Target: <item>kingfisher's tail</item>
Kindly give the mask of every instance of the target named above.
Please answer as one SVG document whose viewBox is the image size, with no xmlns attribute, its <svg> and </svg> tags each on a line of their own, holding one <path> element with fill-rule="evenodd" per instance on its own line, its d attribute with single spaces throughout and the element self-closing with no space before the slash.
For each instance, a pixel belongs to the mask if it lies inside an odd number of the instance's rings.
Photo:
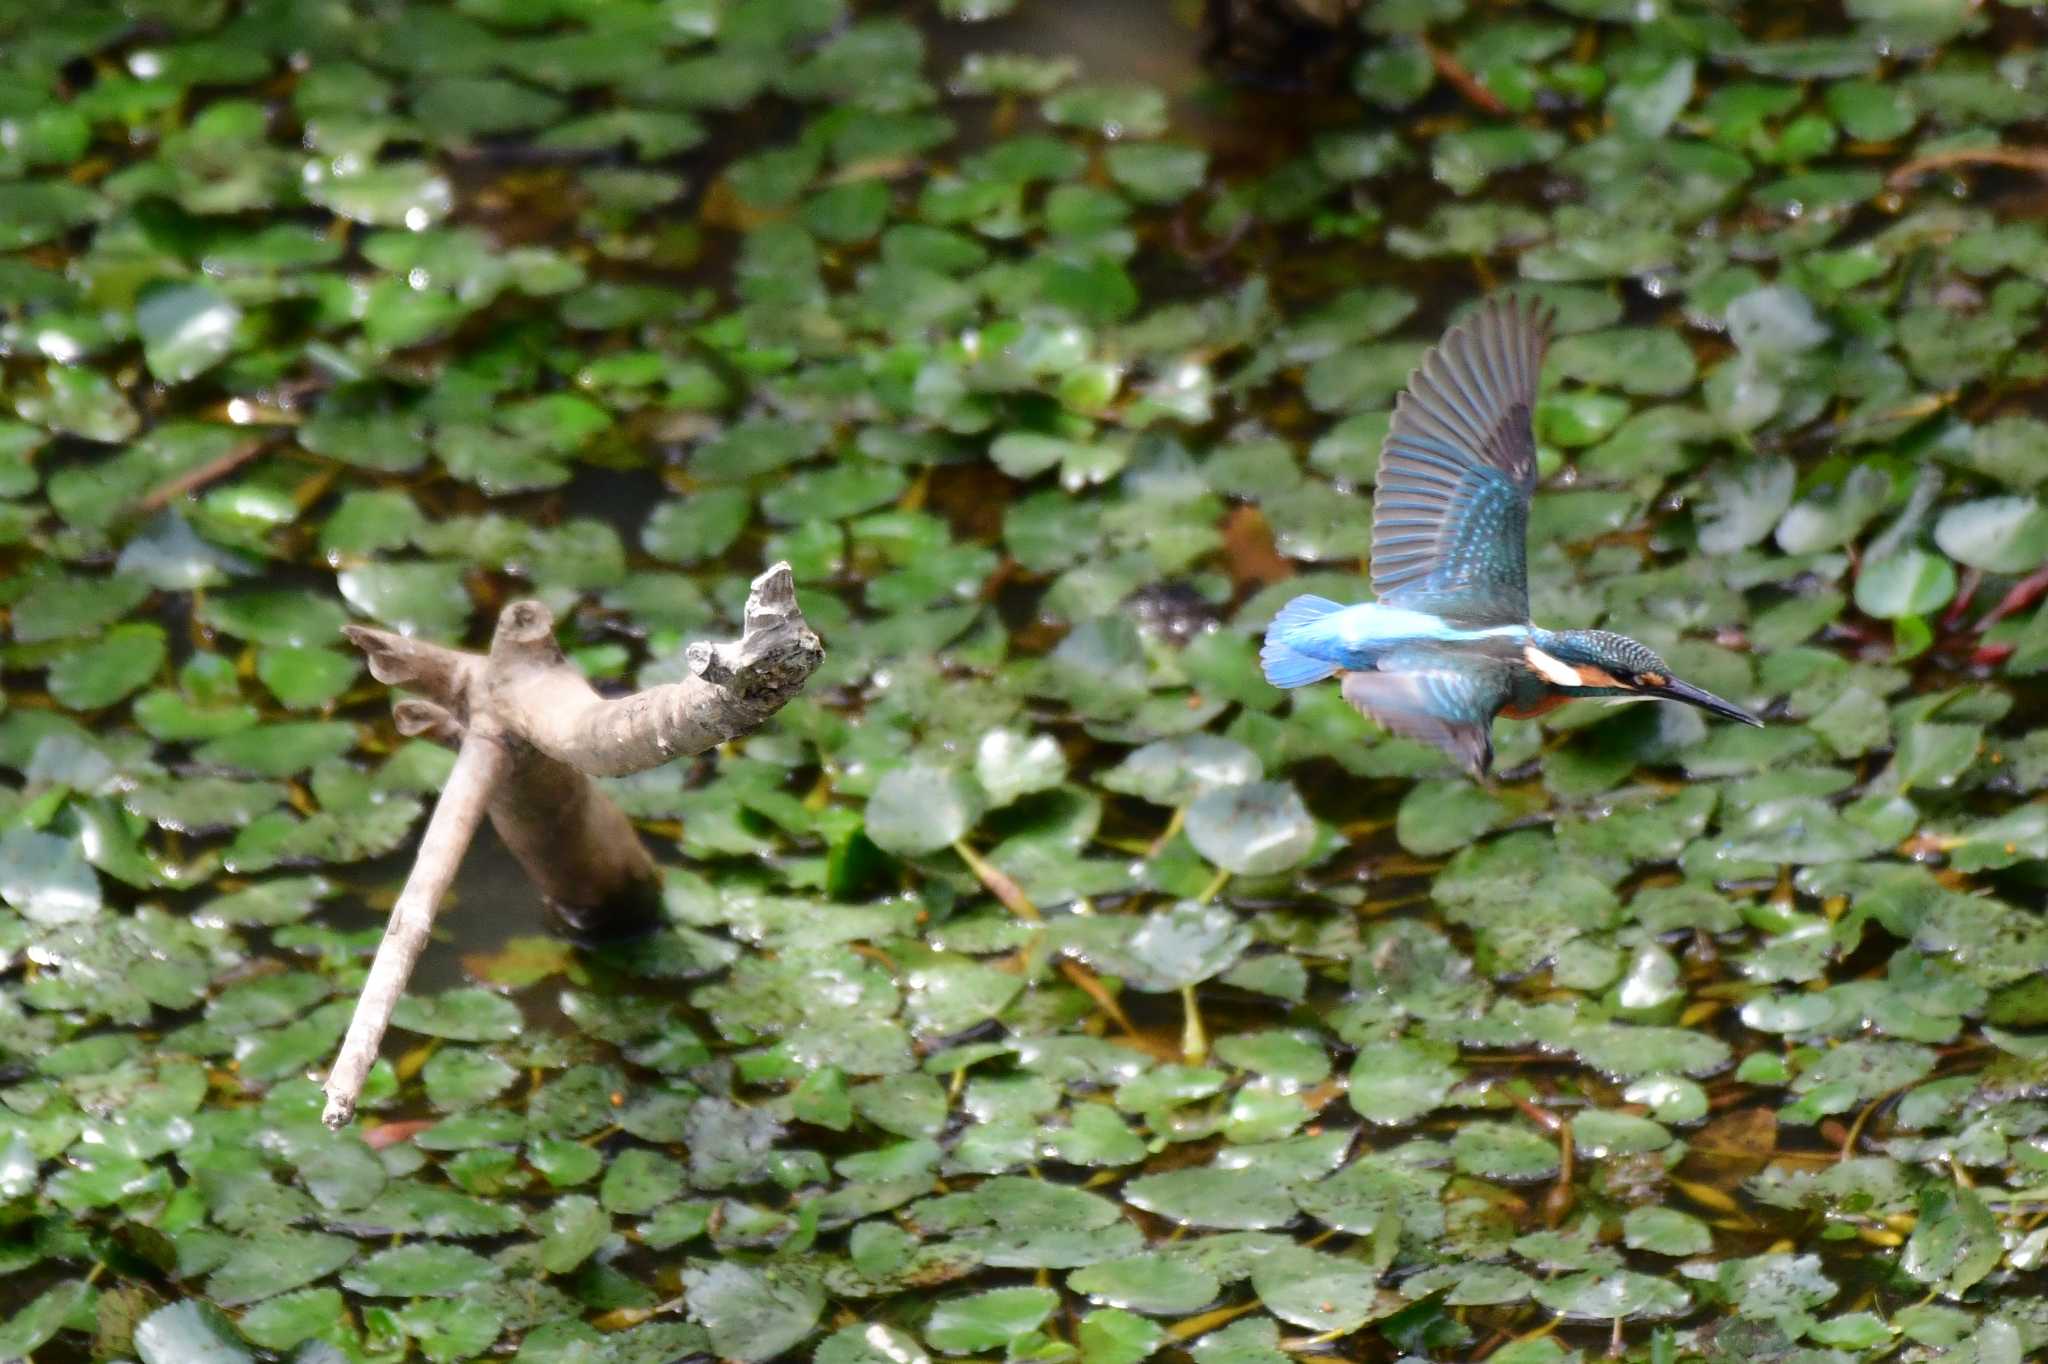
<svg viewBox="0 0 2048 1364">
<path fill-rule="evenodd" d="M 1308 625 L 1342 609 L 1341 604 L 1319 596 L 1303 595 L 1293 599 L 1283 606 L 1267 630 L 1261 653 L 1262 666 L 1268 683 L 1283 689 L 1300 687 L 1327 678 L 1338 670 L 1338 664 L 1314 657 L 1295 646 L 1294 640 Z"/>
</svg>

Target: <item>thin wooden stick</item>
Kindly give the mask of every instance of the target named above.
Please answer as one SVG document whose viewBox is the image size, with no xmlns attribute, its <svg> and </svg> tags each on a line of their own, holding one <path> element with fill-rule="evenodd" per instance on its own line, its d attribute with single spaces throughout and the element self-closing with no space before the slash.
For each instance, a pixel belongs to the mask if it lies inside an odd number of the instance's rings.
<svg viewBox="0 0 2048 1364">
<path fill-rule="evenodd" d="M 474 725 L 464 736 L 454 767 L 431 815 L 415 859 L 361 991 L 345 1037 L 325 1085 L 327 1101 L 322 1120 L 336 1130 L 349 1123 L 398 1000 L 428 942 L 436 912 L 485 813 L 492 792 L 510 763 L 505 747 L 496 735 Z"/>
<path fill-rule="evenodd" d="M 1486 113 L 1497 115 L 1509 112 L 1507 105 L 1484 84 L 1477 76 L 1462 65 L 1449 51 L 1423 39 L 1421 44 L 1436 71 L 1468 101 Z"/>
<path fill-rule="evenodd" d="M 1901 188 L 1926 171 L 1964 165 L 1994 165 L 2048 174 L 2048 148 L 1989 146 L 1973 148 L 1957 148 L 1913 158 L 1901 164 L 1888 175 L 1886 183 L 1890 188 Z"/>
<path fill-rule="evenodd" d="M 269 449 L 274 442 L 274 436 L 253 437 L 236 445 L 220 456 L 169 480 L 148 493 L 134 504 L 132 510 L 137 515 L 146 514 L 160 509 L 176 499 L 226 475 Z"/>
</svg>

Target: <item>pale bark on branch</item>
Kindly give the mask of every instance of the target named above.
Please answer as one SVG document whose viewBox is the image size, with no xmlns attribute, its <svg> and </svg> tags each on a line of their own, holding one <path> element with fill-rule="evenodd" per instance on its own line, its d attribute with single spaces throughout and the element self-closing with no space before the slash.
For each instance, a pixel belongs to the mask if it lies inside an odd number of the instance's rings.
<svg viewBox="0 0 2048 1364">
<path fill-rule="evenodd" d="M 554 617 L 539 601 L 517 601 L 502 611 L 488 655 L 479 655 L 368 627 L 348 626 L 343 633 L 366 654 L 373 677 L 420 694 L 394 703 L 394 718 L 401 732 L 458 746 L 457 764 L 439 798 L 327 1082 L 326 1122 L 336 1128 L 349 1121 L 405 982 L 428 941 L 434 914 L 484 813 L 550 905 L 578 930 L 599 934 L 647 924 L 658 901 L 657 867 L 626 817 L 591 778 L 636 773 L 750 733 L 798 694 L 823 657 L 822 645 L 801 614 L 788 564 L 778 564 L 752 582 L 739 640 L 687 646 L 688 678 L 615 699 L 602 698 L 564 656 L 554 638 Z"/>
</svg>

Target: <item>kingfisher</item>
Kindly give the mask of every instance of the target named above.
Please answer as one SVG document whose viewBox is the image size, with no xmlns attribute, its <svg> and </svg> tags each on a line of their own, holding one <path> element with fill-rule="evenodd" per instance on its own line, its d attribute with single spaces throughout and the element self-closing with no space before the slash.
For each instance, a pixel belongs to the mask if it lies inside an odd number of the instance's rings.
<svg viewBox="0 0 2048 1364">
<path fill-rule="evenodd" d="M 1627 636 L 1600 630 L 1548 630 L 1531 623 L 1527 588 L 1526 545 L 1528 509 L 1538 475 L 1532 413 L 1552 318 L 1544 309 L 1510 295 L 1491 298 L 1427 352 L 1397 399 L 1376 478 L 1370 567 L 1375 601 L 1347 606 L 1312 594 L 1289 600 L 1266 631 L 1261 657 L 1265 676 L 1276 688 L 1293 689 L 1338 676 L 1344 699 L 1392 733 L 1436 745 L 1478 780 L 1491 772 L 1493 718 L 1534 718 L 1578 698 L 1677 700 L 1749 726 L 1764 724 L 1755 714 L 1677 677 L 1654 651 Z"/>
</svg>

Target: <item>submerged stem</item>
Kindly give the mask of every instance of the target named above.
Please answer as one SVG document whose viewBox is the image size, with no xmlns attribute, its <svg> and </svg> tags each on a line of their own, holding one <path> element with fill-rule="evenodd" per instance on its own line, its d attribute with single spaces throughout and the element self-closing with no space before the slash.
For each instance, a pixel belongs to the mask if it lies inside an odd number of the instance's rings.
<svg viewBox="0 0 2048 1364">
<path fill-rule="evenodd" d="M 1191 1065 L 1202 1064 L 1206 1059 L 1209 1044 L 1194 987 L 1188 984 L 1180 989 L 1184 1015 L 1184 1023 L 1182 1047 L 1184 1061 Z"/>
</svg>

